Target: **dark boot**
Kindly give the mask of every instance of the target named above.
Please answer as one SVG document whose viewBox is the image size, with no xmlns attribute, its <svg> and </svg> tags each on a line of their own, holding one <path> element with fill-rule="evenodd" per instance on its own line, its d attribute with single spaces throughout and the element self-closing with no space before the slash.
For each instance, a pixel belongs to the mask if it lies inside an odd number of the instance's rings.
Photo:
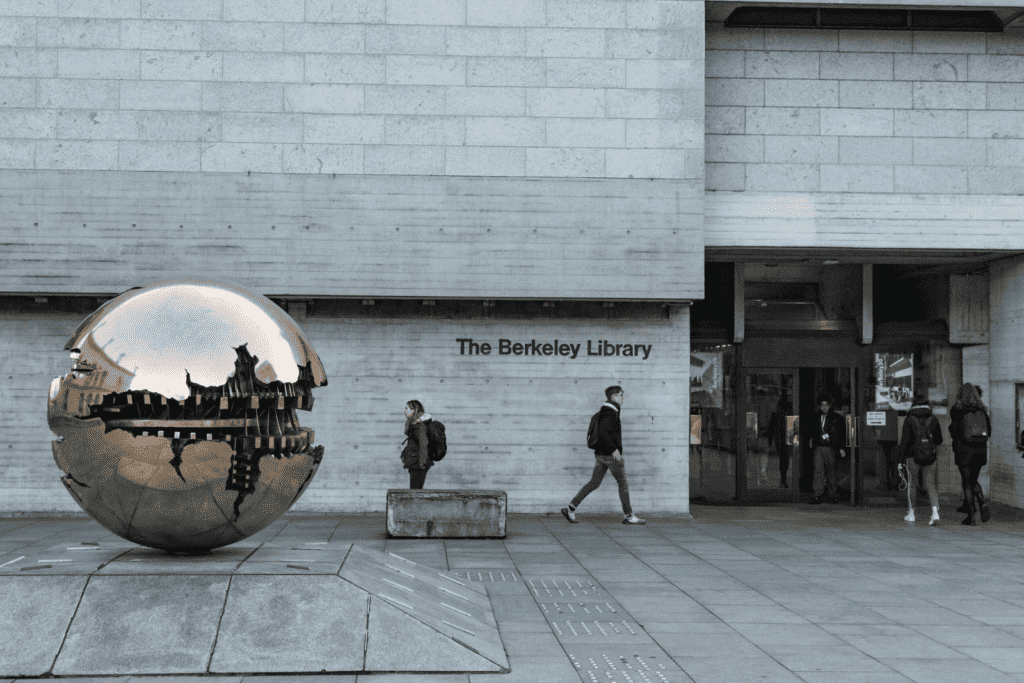
<svg viewBox="0 0 1024 683">
<path fill-rule="evenodd" d="M 989 508 L 985 500 L 982 488 L 980 484 L 974 484 L 973 489 L 974 498 L 976 500 L 980 518 L 983 523 L 989 521 L 990 517 L 990 513 Z"/>
<path fill-rule="evenodd" d="M 960 506 L 955 511 L 967 514 L 965 513 L 970 513 L 971 511 L 968 505 L 968 503 L 966 495 Z"/>
</svg>

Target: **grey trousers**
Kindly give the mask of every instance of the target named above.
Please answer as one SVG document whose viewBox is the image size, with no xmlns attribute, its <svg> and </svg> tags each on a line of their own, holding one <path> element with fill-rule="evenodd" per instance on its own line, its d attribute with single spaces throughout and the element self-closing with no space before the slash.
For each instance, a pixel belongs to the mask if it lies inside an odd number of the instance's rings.
<svg viewBox="0 0 1024 683">
<path fill-rule="evenodd" d="M 593 470 L 591 479 L 578 492 L 571 502 L 572 509 L 577 508 L 584 498 L 599 487 L 606 472 L 610 469 L 618 484 L 618 491 L 624 515 L 628 517 L 632 515 L 628 487 L 623 460 L 617 460 L 611 455 L 595 455 L 595 466 Z"/>
<path fill-rule="evenodd" d="M 819 497 L 823 495 L 830 497 L 836 496 L 837 467 L 837 454 L 834 448 L 826 446 L 819 446 L 814 449 L 813 490 L 814 496 Z"/>
</svg>

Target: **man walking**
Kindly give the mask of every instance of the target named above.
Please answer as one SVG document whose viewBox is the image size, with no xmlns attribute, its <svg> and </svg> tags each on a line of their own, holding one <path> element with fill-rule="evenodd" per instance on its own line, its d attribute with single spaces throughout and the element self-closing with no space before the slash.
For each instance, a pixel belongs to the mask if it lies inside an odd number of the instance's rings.
<svg viewBox="0 0 1024 683">
<path fill-rule="evenodd" d="M 843 419 L 831 410 L 832 406 L 830 397 L 822 394 L 818 399 L 818 407 L 820 412 L 811 423 L 812 435 L 810 445 L 813 450 L 813 497 L 809 500 L 809 504 L 819 504 L 825 500 L 830 503 L 838 502 L 836 491 L 837 477 L 837 450 L 840 457 L 845 459 L 846 455 L 845 449 L 841 447 L 843 443 Z"/>
<path fill-rule="evenodd" d="M 607 400 L 602 406 L 597 416 L 596 432 L 592 447 L 596 460 L 591 479 L 579 491 L 567 507 L 560 510 L 570 523 L 576 523 L 575 510 L 585 497 L 600 486 L 606 472 L 610 469 L 617 482 L 619 495 L 624 515 L 623 524 L 644 524 L 646 520 L 635 516 L 631 508 L 622 451 L 620 411 L 624 398 L 624 392 L 620 386 L 610 386 L 605 391 Z"/>
</svg>

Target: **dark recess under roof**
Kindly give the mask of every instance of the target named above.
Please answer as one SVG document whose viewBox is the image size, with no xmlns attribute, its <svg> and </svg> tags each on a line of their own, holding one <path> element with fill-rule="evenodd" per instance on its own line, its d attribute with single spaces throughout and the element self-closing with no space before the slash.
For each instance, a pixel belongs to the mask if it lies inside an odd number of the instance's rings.
<svg viewBox="0 0 1024 683">
<path fill-rule="evenodd" d="M 951 31 L 976 31 L 999 32 L 1003 31 L 1003 23 L 992 10 L 941 10 L 823 7 L 793 7 L 743 6 L 733 11 L 725 21 L 725 27 L 821 28 Z"/>
</svg>

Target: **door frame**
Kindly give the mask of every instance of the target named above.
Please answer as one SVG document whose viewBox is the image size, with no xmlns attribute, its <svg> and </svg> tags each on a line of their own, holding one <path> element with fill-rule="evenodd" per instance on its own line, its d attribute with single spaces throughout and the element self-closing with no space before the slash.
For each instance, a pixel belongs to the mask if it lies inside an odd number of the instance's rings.
<svg viewBox="0 0 1024 683">
<path fill-rule="evenodd" d="M 761 489 L 747 487 L 748 451 L 746 421 L 748 411 L 747 384 L 749 375 L 764 374 L 789 374 L 792 378 L 792 403 L 795 414 L 799 415 L 799 367 L 756 366 L 739 368 L 736 407 L 737 411 L 736 422 L 738 433 L 737 445 L 736 482 L 737 501 L 790 502 L 798 502 L 800 497 L 799 478 L 802 448 L 798 446 L 791 446 L 790 463 L 790 487 L 786 489 Z"/>
</svg>

